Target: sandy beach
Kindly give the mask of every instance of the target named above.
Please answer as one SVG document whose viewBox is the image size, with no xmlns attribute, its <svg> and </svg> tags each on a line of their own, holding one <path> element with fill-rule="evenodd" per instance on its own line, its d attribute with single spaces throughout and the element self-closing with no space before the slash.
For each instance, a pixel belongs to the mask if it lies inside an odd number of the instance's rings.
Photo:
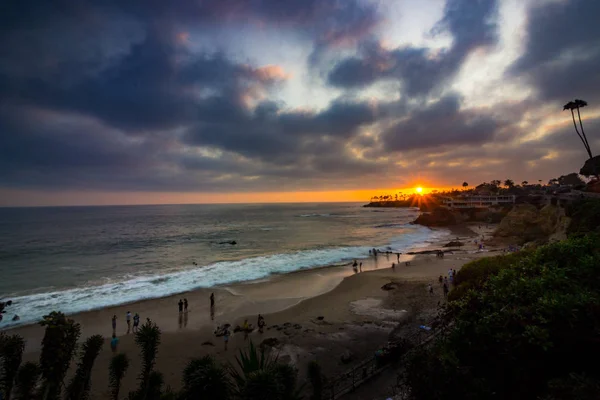
<svg viewBox="0 0 600 400">
<path fill-rule="evenodd" d="M 126 305 L 77 314 L 72 317 L 82 325 L 82 339 L 94 334 L 101 334 L 108 338 L 112 332 L 110 321 L 113 314 L 118 316 L 117 333 L 120 338 L 118 351 L 126 353 L 132 361 L 123 383 L 124 392 L 134 389 L 140 368 L 138 352 L 132 333 L 126 334 L 125 312 L 140 313 L 142 322 L 149 316 L 163 331 L 156 368 L 164 374 L 166 384 L 179 389 L 182 370 L 190 358 L 211 354 L 221 361 L 232 361 L 238 349 L 244 347 L 251 341 L 257 344 L 268 338 L 278 339 L 274 349 L 282 360 L 295 363 L 303 380 L 307 362 L 317 359 L 321 364 L 326 375 L 332 376 L 350 368 L 353 363 L 341 364 L 340 354 L 351 349 L 354 362 L 361 361 L 386 342 L 391 331 L 398 323 L 409 316 L 416 318 L 415 323 L 426 322 L 439 303 L 444 301 L 442 291 L 437 282 L 437 276 L 446 275 L 449 268 L 459 270 L 465 263 L 477 258 L 498 254 L 499 247 L 488 245 L 486 251 L 478 252 L 474 240 L 482 235 L 489 237 L 495 227 L 472 225 L 453 231 L 452 238 L 458 237 L 466 245 L 442 258 L 431 255 L 402 256 L 400 265 L 390 268 L 397 256 L 384 254 L 360 260 L 363 264 L 362 273 L 355 273 L 350 266 L 325 267 L 276 276 L 262 281 L 231 285 L 208 290 L 204 289 L 163 298 L 146 300 Z M 222 338 L 215 337 L 213 333 L 216 326 L 224 323 L 241 324 L 246 317 L 250 323 L 255 324 L 258 312 L 265 316 L 267 327 L 263 334 L 253 331 L 246 340 L 242 333 L 233 334 L 228 351 L 224 351 Z M 112 354 L 108 340 L 95 364 L 92 379 L 92 399 L 107 399 L 108 375 L 108 364 Z M 24 361 L 34 361 L 38 359 L 43 330 L 40 326 L 30 325 L 9 330 L 23 336 L 27 341 Z M 179 313 L 176 306 L 180 298 L 187 298 L 190 305 L 187 313 Z M 210 318 L 209 294 L 215 292 L 216 302 L 214 321 Z M 396 290 L 385 291 L 380 288 L 388 282 L 398 282 Z M 433 297 L 425 290 L 428 282 L 434 283 L 435 291 Z M 430 244 L 432 249 L 438 249 L 448 242 L 447 238 L 442 242 Z M 403 263 L 411 259 L 409 267 Z"/>
</svg>

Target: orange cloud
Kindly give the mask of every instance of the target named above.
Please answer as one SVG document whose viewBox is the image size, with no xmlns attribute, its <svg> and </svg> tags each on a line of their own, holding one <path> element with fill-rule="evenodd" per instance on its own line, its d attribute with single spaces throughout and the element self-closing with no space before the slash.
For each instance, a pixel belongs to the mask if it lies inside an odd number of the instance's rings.
<svg viewBox="0 0 600 400">
<path fill-rule="evenodd" d="M 255 68 L 255 72 L 259 79 L 263 81 L 271 81 L 286 80 L 292 77 L 292 73 L 287 73 L 282 67 L 277 65 L 270 64 L 256 69 Z"/>
</svg>

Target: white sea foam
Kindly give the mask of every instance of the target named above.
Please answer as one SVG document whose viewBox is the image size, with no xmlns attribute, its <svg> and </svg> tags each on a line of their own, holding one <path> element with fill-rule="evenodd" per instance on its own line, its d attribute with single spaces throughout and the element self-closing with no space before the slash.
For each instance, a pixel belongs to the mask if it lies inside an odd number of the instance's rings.
<svg viewBox="0 0 600 400">
<path fill-rule="evenodd" d="M 111 281 L 98 285 L 93 285 L 58 291 L 51 291 L 12 298 L 13 304 L 8 310 L 1 327 L 20 325 L 39 321 L 42 316 L 54 310 L 60 310 L 68 314 L 127 303 L 145 299 L 162 297 L 199 288 L 206 288 L 235 282 L 257 280 L 276 273 L 283 273 L 335 264 L 366 256 L 371 246 L 359 246 L 357 247 L 342 247 L 302 251 L 251 258 L 236 261 L 218 262 L 210 265 L 152 276 L 123 277 L 121 281 Z M 405 251 L 424 245 L 429 241 L 447 233 L 440 231 L 435 231 L 416 225 L 406 226 L 404 234 L 379 247 L 388 247 L 396 251 Z M 10 318 L 14 313 L 21 317 L 20 321 L 12 322 Z"/>
</svg>

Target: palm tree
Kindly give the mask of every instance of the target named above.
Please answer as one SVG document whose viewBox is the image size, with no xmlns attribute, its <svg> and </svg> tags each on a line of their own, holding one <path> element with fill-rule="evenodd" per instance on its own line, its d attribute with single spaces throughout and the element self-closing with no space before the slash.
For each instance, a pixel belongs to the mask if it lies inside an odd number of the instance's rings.
<svg viewBox="0 0 600 400">
<path fill-rule="evenodd" d="M 40 370 L 38 365 L 32 362 L 27 362 L 21 366 L 17 373 L 16 380 L 15 378 L 16 395 L 18 400 L 31 400 L 34 396 L 35 388 L 39 378 L 40 374 Z"/>
<path fill-rule="evenodd" d="M 522 186 L 526 186 L 530 183 L 528 181 L 522 181 Z"/>
<path fill-rule="evenodd" d="M 205 357 L 193 359 L 188 363 L 183 372 L 183 384 L 182 391 L 180 395 L 181 400 L 209 399 L 220 400 L 229 400 L 232 390 L 231 382 L 225 369 L 219 364 L 209 355 L 203 356 Z"/>
<path fill-rule="evenodd" d="M 90 389 L 91 373 L 94 363 L 102 348 L 105 339 L 100 335 L 93 335 L 86 340 L 82 347 L 81 356 L 76 372 L 67 388 L 66 400 L 84 400 L 88 398 Z"/>
<path fill-rule="evenodd" d="M 510 188 L 514 187 L 514 181 L 510 179 L 506 179 L 504 182 L 504 186 L 507 186 L 505 187 Z"/>
<path fill-rule="evenodd" d="M 462 185 L 465 190 L 466 190 L 469 185 L 465 180 Z"/>
<path fill-rule="evenodd" d="M 0 336 L 0 358 L 2 361 L 0 371 L 0 390 L 4 395 L 3 399 L 10 400 L 14 380 L 20 365 L 22 361 L 22 357 L 25 346 L 25 341 L 20 335 L 12 335 L 8 336 L 2 333 Z"/>
<path fill-rule="evenodd" d="M 569 102 L 563 106 L 563 110 L 570 110 L 571 112 L 574 125 L 576 132 L 583 144 L 588 154 L 589 158 L 593 158 L 591 150 L 586 136 L 584 131 L 580 114 L 580 108 L 587 106 L 587 102 L 579 99 L 574 100 Z M 573 109 L 576 109 L 578 114 L 579 124 L 581 129 L 581 133 L 579 132 L 575 118 Z"/>
<path fill-rule="evenodd" d="M 121 382 L 129 365 L 129 360 L 126 354 L 121 353 L 114 356 L 111 360 L 109 366 L 109 383 L 111 395 L 111 400 L 118 400 L 120 390 Z"/>
</svg>

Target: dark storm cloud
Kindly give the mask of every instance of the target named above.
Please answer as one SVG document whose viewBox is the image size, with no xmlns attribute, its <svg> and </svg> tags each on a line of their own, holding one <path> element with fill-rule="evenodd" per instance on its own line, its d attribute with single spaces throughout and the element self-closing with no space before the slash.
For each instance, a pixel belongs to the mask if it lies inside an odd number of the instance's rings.
<svg viewBox="0 0 600 400">
<path fill-rule="evenodd" d="M 528 13 L 526 46 L 521 57 L 514 63 L 509 72 L 510 76 L 524 76 L 534 85 L 537 90 L 541 100 L 553 100 L 566 102 L 575 98 L 582 98 L 588 100 L 600 101 L 600 35 L 600 26 L 598 20 L 600 13 L 600 2 L 596 0 L 572 0 L 568 1 L 542 3 L 531 7 Z"/>
<path fill-rule="evenodd" d="M 376 121 L 376 108 L 366 103 L 336 101 L 320 113 L 291 111 L 279 112 L 276 104 L 269 102 L 259 105 L 254 114 L 238 114 L 241 118 L 229 118 L 226 112 L 211 123 L 202 122 L 187 132 L 183 139 L 186 144 L 201 146 L 212 146 L 229 150 L 250 157 L 268 159 L 273 162 L 287 164 L 296 162 L 298 156 L 319 150 L 311 146 L 315 140 L 325 137 L 347 139 L 356 134 L 361 126 L 368 125 Z M 336 148 L 331 151 L 339 151 L 342 142 L 336 142 Z"/>
<path fill-rule="evenodd" d="M 506 123 L 496 118 L 484 110 L 460 110 L 461 99 L 458 95 L 452 94 L 444 97 L 427 108 L 415 111 L 407 118 L 394 125 L 382 134 L 383 141 L 386 149 L 393 151 L 405 151 L 423 148 L 434 148 L 446 145 L 480 144 L 490 142 L 494 136 Z"/>
<path fill-rule="evenodd" d="M 398 80 L 402 82 L 402 92 L 409 96 L 417 96 L 427 94 L 440 85 L 450 80 L 458 70 L 467 56 L 477 48 L 494 45 L 497 41 L 497 27 L 494 21 L 498 9 L 497 0 L 448 0 L 445 6 L 443 18 L 436 24 L 432 32 L 435 34 L 448 33 L 454 38 L 451 47 L 438 54 L 433 54 L 429 49 L 411 47 L 386 50 L 375 44 L 365 46 L 360 57 L 351 57 L 338 63 L 328 75 L 328 80 L 331 85 L 344 88 L 354 88 L 367 86 L 379 80 Z"/>
</svg>

